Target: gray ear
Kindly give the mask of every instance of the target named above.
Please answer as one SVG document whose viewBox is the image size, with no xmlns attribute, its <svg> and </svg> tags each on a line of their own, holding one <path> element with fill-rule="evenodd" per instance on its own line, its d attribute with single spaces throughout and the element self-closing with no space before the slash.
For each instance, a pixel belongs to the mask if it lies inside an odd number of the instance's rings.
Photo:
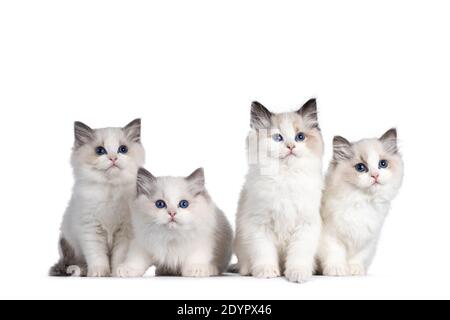
<svg viewBox="0 0 450 320">
<path fill-rule="evenodd" d="M 261 104 L 256 101 L 252 103 L 251 110 L 251 127 L 256 130 L 261 129 L 266 129 L 270 128 L 271 124 L 271 119 L 273 115 L 270 111 Z"/>
<path fill-rule="evenodd" d="M 190 183 L 191 191 L 194 195 L 197 195 L 204 192 L 205 190 L 205 178 L 204 169 L 202 168 L 200 168 L 196 170 L 195 171 L 185 179 Z"/>
<path fill-rule="evenodd" d="M 383 144 L 386 151 L 392 154 L 394 154 L 398 153 L 398 145 L 397 140 L 398 142 L 397 135 L 397 129 L 393 128 L 389 130 L 379 139 Z"/>
<path fill-rule="evenodd" d="M 137 182 L 137 194 L 138 196 L 142 195 L 146 195 L 147 197 L 151 196 L 153 187 L 155 182 L 156 182 L 157 178 L 150 173 L 150 172 L 143 168 L 138 169 Z"/>
<path fill-rule="evenodd" d="M 354 152 L 352 146 L 352 144 L 346 139 L 340 136 L 335 136 L 333 140 L 333 159 L 336 161 L 340 161 L 351 160 L 354 156 Z"/>
<path fill-rule="evenodd" d="M 75 122 L 74 124 L 75 144 L 76 147 L 79 147 L 85 144 L 89 143 L 94 140 L 95 136 L 95 131 L 88 126 L 81 122 Z"/>
<path fill-rule="evenodd" d="M 316 99 L 313 98 L 308 101 L 298 110 L 298 114 L 300 114 L 310 128 L 313 128 L 320 129 L 318 119 L 317 103 Z"/>
<path fill-rule="evenodd" d="M 126 135 L 129 140 L 136 143 L 140 143 L 141 141 L 141 119 L 135 119 L 126 126 L 123 129 Z"/>
</svg>

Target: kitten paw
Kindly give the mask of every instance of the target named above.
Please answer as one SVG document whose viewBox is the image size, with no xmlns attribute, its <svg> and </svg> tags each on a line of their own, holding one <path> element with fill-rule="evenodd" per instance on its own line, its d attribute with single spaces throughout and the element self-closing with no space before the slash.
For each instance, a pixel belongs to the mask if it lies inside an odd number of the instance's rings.
<svg viewBox="0 0 450 320">
<path fill-rule="evenodd" d="M 110 268 L 109 266 L 101 265 L 95 265 L 91 266 L 88 266 L 88 272 L 87 276 L 90 277 L 109 277 L 111 274 Z"/>
<path fill-rule="evenodd" d="M 123 265 L 118 266 L 116 270 L 113 274 L 115 277 L 124 278 L 135 278 L 142 277 L 145 273 L 145 271 L 139 270 L 130 266 L 126 265 L 123 264 Z"/>
<path fill-rule="evenodd" d="M 353 276 L 366 276 L 366 271 L 365 267 L 361 264 L 350 264 L 349 269 L 350 267 L 350 274 Z"/>
<path fill-rule="evenodd" d="M 285 273 L 285 276 L 288 281 L 298 283 L 302 283 L 312 278 L 313 274 L 313 270 L 312 267 L 296 267 L 294 268 L 288 268 Z"/>
<path fill-rule="evenodd" d="M 350 275 L 350 271 L 347 265 L 332 265 L 324 268 L 323 273 L 324 276 L 335 277 L 339 277 L 348 276 Z"/>
<path fill-rule="evenodd" d="M 218 274 L 217 268 L 207 265 L 192 265 L 183 269 L 182 274 L 183 277 L 187 277 L 198 278 L 214 276 Z"/>
<path fill-rule="evenodd" d="M 253 268 L 252 273 L 253 276 L 257 278 L 264 279 L 268 279 L 280 277 L 280 271 L 278 266 L 270 265 L 261 265 Z"/>
<path fill-rule="evenodd" d="M 247 265 L 243 265 L 239 267 L 239 274 L 242 276 L 250 276 L 251 274 L 250 270 Z"/>
</svg>

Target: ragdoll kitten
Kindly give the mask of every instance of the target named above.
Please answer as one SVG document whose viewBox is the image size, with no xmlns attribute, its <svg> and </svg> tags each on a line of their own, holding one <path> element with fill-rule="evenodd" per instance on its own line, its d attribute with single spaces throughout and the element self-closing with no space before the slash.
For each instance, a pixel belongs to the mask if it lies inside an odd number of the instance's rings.
<svg viewBox="0 0 450 320">
<path fill-rule="evenodd" d="M 138 197 L 133 206 L 132 217 L 134 236 L 125 263 L 118 268 L 118 276 L 125 277 L 141 277 L 151 265 L 156 265 L 156 275 L 166 275 L 192 277 L 204 277 L 220 275 L 227 269 L 232 253 L 232 229 L 223 212 L 214 204 L 205 187 L 204 169 L 198 169 L 187 178 L 169 177 L 161 177 L 157 178 L 144 169 L 140 169 L 137 182 Z"/>
<path fill-rule="evenodd" d="M 397 146 L 397 133 L 396 129 L 391 129 L 379 139 L 367 139 L 352 143 L 341 137 L 334 137 L 334 156 L 328 172 L 322 207 L 323 228 L 319 253 L 319 259 L 323 274 L 327 276 L 365 275 L 372 261 L 383 224 L 389 210 L 391 201 L 395 198 L 401 186 L 403 177 L 403 162 Z"/>
<path fill-rule="evenodd" d="M 241 275 L 252 275 L 259 278 L 273 278 L 284 274 L 289 281 L 300 282 L 308 280 L 312 275 L 315 268 L 315 257 L 321 229 L 320 207 L 323 184 L 322 168 L 323 140 L 318 122 L 316 100 L 312 99 L 296 112 L 274 114 L 257 102 L 252 103 L 251 116 L 251 132 L 248 140 L 250 157 L 254 157 L 251 150 L 258 149 L 259 157 L 249 161 L 250 165 L 249 172 L 240 199 L 237 215 L 237 231 L 235 243 L 235 249 L 238 259 L 237 267 Z M 272 171 L 266 168 L 272 166 Z"/>
<path fill-rule="evenodd" d="M 130 224 L 129 201 L 136 197 L 136 180 L 138 168 L 144 164 L 144 149 L 140 142 L 141 122 L 138 118 L 123 128 L 108 128 L 95 130 L 80 122 L 75 122 L 75 142 L 71 160 L 74 172 L 75 183 L 73 189 L 73 194 L 63 219 L 60 240 L 60 261 L 50 271 L 50 276 L 86 275 L 92 277 L 100 277 L 109 276 L 125 258 L 130 236 Z"/>
</svg>

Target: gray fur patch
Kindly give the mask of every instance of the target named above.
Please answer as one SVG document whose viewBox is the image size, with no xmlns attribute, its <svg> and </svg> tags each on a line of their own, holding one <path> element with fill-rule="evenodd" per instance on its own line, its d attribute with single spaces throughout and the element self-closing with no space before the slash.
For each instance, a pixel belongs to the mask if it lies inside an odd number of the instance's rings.
<svg viewBox="0 0 450 320">
<path fill-rule="evenodd" d="M 81 122 L 78 121 L 74 123 L 75 144 L 76 149 L 77 148 L 94 140 L 95 136 L 95 131 L 88 126 Z"/>
<path fill-rule="evenodd" d="M 255 100 L 252 104 L 251 109 L 251 127 L 256 130 L 261 129 L 267 129 L 271 127 L 271 119 L 274 114 L 272 113 L 265 107 L 260 103 L 256 101 Z"/>
<path fill-rule="evenodd" d="M 150 197 L 152 193 L 153 186 L 157 179 L 157 178 L 150 173 L 150 172 L 143 168 L 138 169 L 137 180 L 137 194 L 138 196 L 143 195 Z"/>
<path fill-rule="evenodd" d="M 397 154 L 399 150 L 398 149 L 398 140 L 397 129 L 393 128 L 389 130 L 379 139 L 382 143 L 387 152 L 391 153 L 392 154 Z"/>
<path fill-rule="evenodd" d="M 140 143 L 141 141 L 141 119 L 135 119 L 123 128 L 124 132 L 127 137 L 131 142 Z"/>
<path fill-rule="evenodd" d="M 353 158 L 354 157 L 354 153 L 352 145 L 348 140 L 340 136 L 335 136 L 333 140 L 333 160 L 337 162 L 342 161 L 349 160 Z"/>
<path fill-rule="evenodd" d="M 190 190 L 195 196 L 205 192 L 205 176 L 204 169 L 202 168 L 198 168 L 200 169 L 195 170 L 192 174 L 187 177 L 186 176 L 186 180 L 190 183 Z"/>
<path fill-rule="evenodd" d="M 61 256 L 59 261 L 52 267 L 49 272 L 49 276 L 54 277 L 87 276 L 87 266 L 86 262 L 76 256 L 74 250 L 71 246 L 65 239 L 61 237 L 60 239 L 59 246 Z M 76 272 L 76 274 L 73 273 Z"/>
<path fill-rule="evenodd" d="M 178 277 L 182 275 L 180 270 L 174 270 L 170 269 L 165 266 L 158 266 L 156 269 L 155 274 L 156 276 L 161 277 Z"/>
<path fill-rule="evenodd" d="M 297 111 L 302 117 L 305 121 L 312 129 L 316 129 L 320 130 L 318 119 L 318 116 L 317 103 L 316 99 L 310 99 Z"/>
</svg>

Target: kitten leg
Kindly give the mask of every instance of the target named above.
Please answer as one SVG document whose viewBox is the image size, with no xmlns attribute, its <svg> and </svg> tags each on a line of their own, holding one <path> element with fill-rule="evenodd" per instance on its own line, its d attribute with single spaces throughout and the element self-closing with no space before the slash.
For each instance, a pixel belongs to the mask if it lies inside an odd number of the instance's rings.
<svg viewBox="0 0 450 320">
<path fill-rule="evenodd" d="M 218 268 L 211 263 L 213 260 L 213 249 L 211 246 L 211 239 L 207 239 L 202 242 L 197 243 L 194 247 L 195 248 L 188 256 L 182 266 L 181 273 L 183 277 L 204 277 L 217 276 L 219 272 Z"/>
<path fill-rule="evenodd" d="M 371 263 L 376 249 L 376 241 L 368 245 L 363 249 L 349 259 L 349 263 L 350 273 L 353 276 L 363 276 L 367 275 L 367 271 L 368 267 Z"/>
<path fill-rule="evenodd" d="M 89 228 L 85 228 L 84 232 L 80 240 L 80 245 L 87 264 L 88 269 L 87 276 L 90 277 L 105 277 L 110 276 L 110 265 L 108 251 L 109 251 L 106 236 L 104 232 L 101 227 L 96 225 Z"/>
<path fill-rule="evenodd" d="M 328 234 L 324 231 L 322 238 L 322 242 L 319 251 L 319 258 L 322 270 L 322 274 L 325 276 L 329 276 L 333 277 L 340 276 L 346 276 L 350 275 L 350 272 L 347 261 L 347 251 L 344 245 L 336 238 Z"/>
<path fill-rule="evenodd" d="M 129 234 L 127 229 L 121 229 L 115 234 L 114 239 L 114 243 L 111 255 L 111 264 L 112 274 L 116 276 L 118 266 L 122 264 L 125 260 L 127 256 L 128 251 L 130 242 L 128 235 Z"/>
<path fill-rule="evenodd" d="M 142 248 L 137 242 L 136 240 L 132 240 L 129 246 L 129 250 L 126 257 L 125 261 L 117 267 L 114 276 L 127 278 L 128 277 L 142 277 L 151 265 L 152 263 L 151 258 L 147 251 Z"/>
<path fill-rule="evenodd" d="M 267 279 L 279 277 L 281 275 L 280 270 L 280 265 L 279 261 L 278 250 L 275 244 L 275 241 L 271 235 L 265 230 L 253 231 L 253 232 L 246 233 L 251 238 L 245 239 L 245 252 L 249 253 L 249 256 L 241 259 L 244 268 L 249 266 L 245 263 L 251 260 L 250 269 L 251 275 L 257 278 Z M 243 270 L 240 272 L 247 271 L 249 270 Z"/>
<path fill-rule="evenodd" d="M 320 237 L 320 221 L 316 221 L 318 222 L 306 223 L 298 227 L 292 238 L 287 251 L 285 275 L 288 281 L 301 283 L 306 281 L 312 277 L 315 267 L 315 259 Z"/>
</svg>

